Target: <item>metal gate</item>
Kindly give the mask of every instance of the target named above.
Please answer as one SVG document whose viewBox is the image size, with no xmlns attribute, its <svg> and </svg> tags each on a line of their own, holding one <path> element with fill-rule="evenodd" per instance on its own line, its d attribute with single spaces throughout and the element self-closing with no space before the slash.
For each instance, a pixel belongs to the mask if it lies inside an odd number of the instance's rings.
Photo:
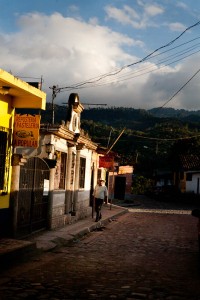
<svg viewBox="0 0 200 300">
<path fill-rule="evenodd" d="M 47 228 L 48 199 L 49 177 L 49 168 L 45 161 L 39 158 L 35 157 L 29 159 L 20 169 L 20 177 L 19 190 L 18 205 L 17 228 L 17 236 L 20 237 L 26 236 L 32 233 Z"/>
</svg>

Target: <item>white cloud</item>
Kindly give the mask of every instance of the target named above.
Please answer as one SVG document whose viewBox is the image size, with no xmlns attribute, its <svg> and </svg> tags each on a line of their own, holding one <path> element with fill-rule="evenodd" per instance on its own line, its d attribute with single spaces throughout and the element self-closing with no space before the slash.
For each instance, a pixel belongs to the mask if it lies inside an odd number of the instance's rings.
<svg viewBox="0 0 200 300">
<path fill-rule="evenodd" d="M 82 81 L 97 75 L 103 74 L 119 67 L 134 58 L 123 51 L 122 46 L 132 46 L 139 42 L 116 32 L 112 32 L 109 28 L 96 25 L 71 18 L 65 18 L 61 15 L 57 13 L 50 16 L 47 16 L 35 13 L 22 16 L 19 21 L 20 30 L 16 33 L 3 37 L 0 47 L 2 66 L 5 70 L 10 70 L 15 74 L 23 76 L 44 76 L 44 84 L 46 92 L 50 93 L 48 87 L 55 84 L 64 85 L 68 85 L 78 81 Z"/>
<path fill-rule="evenodd" d="M 177 2 L 176 6 L 179 8 L 183 8 L 181 9 L 187 10 L 188 8 L 188 7 L 185 3 L 181 2 Z"/>
<path fill-rule="evenodd" d="M 173 31 L 182 32 L 186 29 L 186 26 L 180 23 L 176 22 L 174 23 L 172 23 L 168 24 L 169 29 Z"/>
<path fill-rule="evenodd" d="M 47 102 L 51 101 L 51 91 L 49 87 L 55 85 L 62 87 L 69 86 L 75 83 L 84 81 L 109 72 L 128 64 L 138 61 L 139 58 L 129 54 L 124 50 L 124 46 L 128 47 L 143 46 L 142 41 L 132 39 L 125 35 L 114 32 L 107 27 L 98 25 L 96 22 L 86 22 L 72 18 L 63 17 L 62 15 L 57 13 L 49 16 L 34 13 L 22 16 L 19 20 L 20 27 L 17 33 L 2 35 L 0 47 L 1 59 L 1 68 L 12 72 L 14 75 L 21 76 L 39 77 L 43 74 L 44 84 L 44 90 L 47 94 Z M 66 91 L 57 95 L 55 103 L 60 104 L 67 101 L 69 94 L 74 91 L 79 93 L 82 102 L 107 103 L 112 106 L 122 106 L 147 109 L 157 106 L 161 106 L 188 78 L 196 68 L 196 61 L 191 58 L 188 62 L 178 66 L 168 67 L 164 69 L 159 69 L 155 72 L 133 78 L 129 80 L 121 81 L 114 81 L 115 77 L 111 76 L 107 78 L 108 82 L 112 81 L 114 83 L 97 87 Z M 181 108 L 190 106 L 193 101 L 195 108 L 199 109 L 199 99 L 197 99 L 199 92 L 199 85 L 194 81 L 191 85 L 185 88 L 184 92 L 177 96 L 173 101 L 171 106 Z M 153 63 L 146 62 L 144 66 L 154 66 Z M 124 8 L 128 12 L 129 8 Z M 127 69 L 128 73 L 132 69 Z M 99 80 L 98 84 L 103 83 Z M 130 12 L 134 15 L 134 11 Z"/>
<path fill-rule="evenodd" d="M 123 9 L 119 9 L 113 6 L 110 5 L 105 7 L 105 10 L 107 14 L 107 18 L 109 19 L 113 19 L 120 23 L 124 25 L 130 25 L 136 28 L 140 27 L 140 19 L 139 15 L 135 12 L 135 10 L 127 6 L 124 6 Z M 135 21 L 136 20 L 138 21 Z"/>
<path fill-rule="evenodd" d="M 142 13 L 137 12 L 136 10 L 127 5 L 124 5 L 122 9 L 117 8 L 113 6 L 109 5 L 105 7 L 105 10 L 107 14 L 107 18 L 109 19 L 113 19 L 118 22 L 124 25 L 129 25 L 137 29 L 144 29 L 148 27 L 155 26 L 156 26 L 155 22 L 154 24 L 152 18 L 164 12 L 164 10 L 159 6 L 151 4 L 152 5 L 142 3 L 141 1 L 138 1 L 138 3 L 142 8 L 143 9 Z"/>
<path fill-rule="evenodd" d="M 160 15 L 158 14 L 163 14 L 164 11 L 163 8 L 160 7 L 156 5 L 148 5 L 148 4 L 144 6 L 144 10 L 146 14 L 146 15 L 154 17 L 155 16 Z"/>
<path fill-rule="evenodd" d="M 70 7 L 69 5 L 69 10 L 72 12 L 79 12 L 79 8 L 75 5 L 71 5 Z"/>
<path fill-rule="evenodd" d="M 89 23 L 93 25 L 98 25 L 99 21 L 98 18 L 94 17 L 89 19 Z"/>
</svg>

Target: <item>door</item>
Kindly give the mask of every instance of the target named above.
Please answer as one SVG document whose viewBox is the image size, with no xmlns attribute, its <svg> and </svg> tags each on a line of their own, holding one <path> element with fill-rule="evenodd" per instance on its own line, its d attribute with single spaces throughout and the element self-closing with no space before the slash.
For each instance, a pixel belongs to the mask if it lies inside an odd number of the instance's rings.
<svg viewBox="0 0 200 300">
<path fill-rule="evenodd" d="M 124 200 L 125 196 L 126 181 L 126 177 L 118 176 L 115 177 L 114 193 L 114 197 L 115 199 Z"/>
<path fill-rule="evenodd" d="M 20 237 L 26 236 L 32 233 L 47 228 L 48 199 L 49 177 L 49 168 L 45 161 L 39 158 L 35 157 L 29 159 L 20 169 L 20 179 L 19 188 L 18 205 L 17 228 L 17 236 Z"/>
</svg>

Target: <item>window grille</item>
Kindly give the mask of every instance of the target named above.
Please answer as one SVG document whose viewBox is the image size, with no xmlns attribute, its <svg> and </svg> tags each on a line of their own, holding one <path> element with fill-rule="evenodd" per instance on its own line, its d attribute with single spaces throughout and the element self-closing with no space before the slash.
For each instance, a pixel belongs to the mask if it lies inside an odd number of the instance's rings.
<svg viewBox="0 0 200 300">
<path fill-rule="evenodd" d="M 65 185 L 66 173 L 66 166 L 67 154 L 62 152 L 61 153 L 61 158 L 60 173 L 60 177 L 59 188 L 61 189 L 65 189 Z"/>
<path fill-rule="evenodd" d="M 7 192 L 8 179 L 9 169 L 9 153 L 7 145 L 8 143 L 8 132 L 4 131 L 0 131 L 0 190 L 4 192 Z"/>
<path fill-rule="evenodd" d="M 86 163 L 86 159 L 84 158 L 80 158 L 80 164 L 79 179 L 79 188 L 84 188 L 85 184 L 85 173 Z"/>
</svg>

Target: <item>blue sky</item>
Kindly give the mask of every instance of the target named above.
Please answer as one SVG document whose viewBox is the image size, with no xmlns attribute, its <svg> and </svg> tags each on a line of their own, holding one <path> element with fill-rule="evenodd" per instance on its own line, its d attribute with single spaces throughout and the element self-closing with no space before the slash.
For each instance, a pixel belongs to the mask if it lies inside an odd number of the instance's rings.
<svg viewBox="0 0 200 300">
<path fill-rule="evenodd" d="M 71 92 L 77 92 L 82 102 L 97 103 L 106 103 L 111 106 L 120 106 L 149 109 L 153 107 L 163 106 L 194 74 L 200 67 L 199 63 L 200 39 L 200 1 L 194 0 L 159 0 L 155 1 L 135 0 L 42 0 L 27 1 L 21 0 L 0 0 L 1 7 L 0 14 L 0 46 L 1 68 L 27 81 L 32 81 L 36 78 L 43 78 L 43 89 L 47 94 L 47 102 L 51 102 L 51 88 L 54 84 L 60 89 L 54 103 L 61 104 L 67 101 Z M 200 91 L 200 72 L 165 106 L 181 109 L 195 110 L 200 109 L 199 95 Z M 198 24 L 189 30 L 185 30 L 194 24 Z"/>
</svg>

